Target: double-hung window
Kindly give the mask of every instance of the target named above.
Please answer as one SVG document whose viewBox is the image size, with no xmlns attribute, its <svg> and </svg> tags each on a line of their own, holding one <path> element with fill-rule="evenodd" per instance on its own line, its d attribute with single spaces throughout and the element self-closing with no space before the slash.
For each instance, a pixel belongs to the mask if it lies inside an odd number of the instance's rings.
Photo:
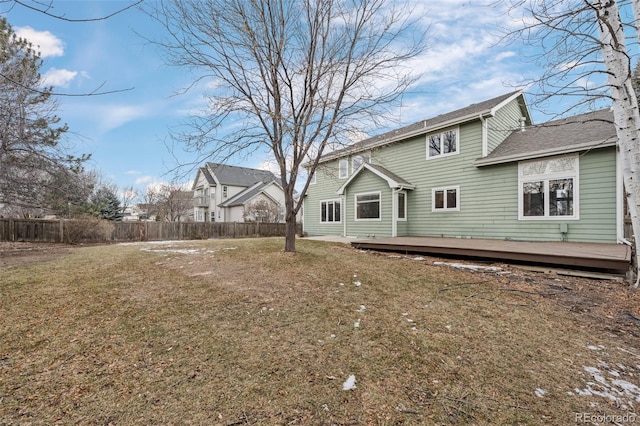
<svg viewBox="0 0 640 426">
<path fill-rule="evenodd" d="M 341 202 L 338 198 L 333 200 L 329 200 L 321 201 L 320 206 L 320 223 L 337 223 L 341 222 Z"/>
<path fill-rule="evenodd" d="M 397 214 L 396 218 L 401 221 L 406 221 L 407 217 L 407 209 L 406 196 L 406 192 L 398 192 L 397 195 Z"/>
<path fill-rule="evenodd" d="M 578 177 L 579 161 L 577 155 L 568 156 L 523 162 L 519 163 L 519 220 L 568 219 L 578 219 Z"/>
<path fill-rule="evenodd" d="M 454 128 L 438 133 L 427 135 L 427 159 L 457 154 L 459 151 L 459 133 L 458 128 Z"/>
<path fill-rule="evenodd" d="M 434 188 L 432 190 L 432 212 L 451 211 L 460 211 L 460 186 L 450 186 L 452 187 Z"/>
<path fill-rule="evenodd" d="M 355 220 L 381 220 L 381 192 L 373 192 L 371 193 L 355 194 L 356 215 Z"/>
<path fill-rule="evenodd" d="M 340 159 L 338 165 L 339 171 L 338 175 L 340 179 L 344 179 L 348 177 L 349 172 L 348 171 L 348 161 L 345 157 L 345 159 Z"/>
</svg>

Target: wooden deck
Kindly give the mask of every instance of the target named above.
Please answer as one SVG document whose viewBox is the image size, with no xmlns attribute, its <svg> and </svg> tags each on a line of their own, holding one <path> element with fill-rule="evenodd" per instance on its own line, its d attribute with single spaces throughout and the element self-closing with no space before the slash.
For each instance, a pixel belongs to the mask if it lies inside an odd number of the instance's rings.
<svg viewBox="0 0 640 426">
<path fill-rule="evenodd" d="M 420 253 L 432 255 L 453 256 L 460 256 L 539 264 L 573 268 L 585 268 L 597 270 L 624 271 L 629 270 L 631 259 L 631 247 L 621 244 L 554 242 L 531 242 L 504 240 L 467 239 L 428 237 L 394 237 L 351 241 L 352 246 L 357 248 L 408 253 Z"/>
</svg>

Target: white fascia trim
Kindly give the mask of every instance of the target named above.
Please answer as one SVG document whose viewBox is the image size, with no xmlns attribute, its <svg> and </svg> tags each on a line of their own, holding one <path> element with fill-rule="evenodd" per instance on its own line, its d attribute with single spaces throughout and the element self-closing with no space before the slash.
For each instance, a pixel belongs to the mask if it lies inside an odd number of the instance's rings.
<svg viewBox="0 0 640 426">
<path fill-rule="evenodd" d="M 327 156 L 319 161 L 319 164 L 334 160 L 361 152 L 366 151 L 395 142 L 416 136 L 423 135 L 434 132 L 441 129 L 457 126 L 476 119 L 479 117 L 487 118 L 493 116 L 492 110 L 487 110 L 482 112 L 470 114 L 456 119 L 440 123 L 436 125 L 421 128 L 412 132 L 406 133 L 386 139 L 377 143 L 364 146 L 360 149 L 356 149 L 348 151 L 344 151 L 334 155 L 332 154 L 327 154 Z"/>
<path fill-rule="evenodd" d="M 384 180 L 385 180 L 391 189 L 415 189 L 414 185 L 401 184 L 378 170 L 367 163 L 363 163 L 351 176 L 337 191 L 337 195 L 343 195 L 346 188 L 357 175 L 365 168 Z"/>
<path fill-rule="evenodd" d="M 614 146 L 618 143 L 616 138 L 606 140 L 595 143 L 593 142 L 589 142 L 546 150 L 540 150 L 521 154 L 517 154 L 490 159 L 482 158 L 479 159 L 474 162 L 475 167 L 480 167 L 507 163 L 511 162 L 529 160 L 537 158 L 567 154 L 592 149 L 604 148 Z"/>
</svg>

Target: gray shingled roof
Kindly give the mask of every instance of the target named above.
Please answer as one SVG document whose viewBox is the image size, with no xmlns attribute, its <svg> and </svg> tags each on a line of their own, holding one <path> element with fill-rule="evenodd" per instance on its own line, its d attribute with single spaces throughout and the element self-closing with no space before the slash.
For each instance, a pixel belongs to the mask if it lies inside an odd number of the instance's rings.
<svg viewBox="0 0 640 426">
<path fill-rule="evenodd" d="M 414 189 L 414 185 L 390 171 L 381 166 L 369 163 L 364 163 L 359 169 L 354 172 L 336 192 L 338 194 L 342 195 L 344 191 L 351 183 L 363 170 L 367 169 L 388 182 L 390 188 Z"/>
<path fill-rule="evenodd" d="M 394 173 L 383 167 L 378 165 L 369 163 L 368 165 L 397 183 L 402 186 L 407 186 L 412 187 L 413 185 L 411 183 L 400 177 Z"/>
<path fill-rule="evenodd" d="M 228 207 L 242 205 L 249 200 L 261 192 L 265 187 L 275 181 L 272 180 L 268 181 L 262 182 L 253 187 L 249 188 L 230 199 L 220 204 L 219 206 L 224 207 Z"/>
<path fill-rule="evenodd" d="M 467 119 L 477 119 L 481 115 L 486 115 L 490 113 L 492 109 L 496 107 L 511 97 L 523 93 L 520 91 L 515 91 L 453 111 L 439 115 L 435 117 L 423 120 L 404 127 L 362 140 L 342 149 L 340 149 L 324 155 L 321 161 L 327 161 L 334 158 L 339 157 L 346 153 L 350 153 L 362 151 L 372 147 L 387 144 L 416 134 L 425 133 L 432 131 L 440 126 L 446 126 Z"/>
<path fill-rule="evenodd" d="M 269 171 L 221 164 L 208 162 L 207 167 L 215 176 L 221 184 L 226 185 L 240 186 L 249 187 L 260 181 L 270 181 L 276 179 L 275 175 Z"/>
<path fill-rule="evenodd" d="M 480 166 L 503 163 L 539 157 L 561 154 L 614 145 L 617 140 L 615 127 L 613 123 L 613 114 L 609 109 L 605 109 L 545 123 L 538 125 L 525 127 L 524 131 L 516 131 L 511 134 L 494 150 L 486 157 L 476 160 L 475 165 Z"/>
</svg>

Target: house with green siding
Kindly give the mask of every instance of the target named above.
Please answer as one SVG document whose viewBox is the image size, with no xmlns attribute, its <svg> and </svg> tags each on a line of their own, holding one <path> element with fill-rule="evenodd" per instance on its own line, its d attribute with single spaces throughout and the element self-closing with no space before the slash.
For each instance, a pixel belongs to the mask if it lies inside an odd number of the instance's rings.
<svg viewBox="0 0 640 426">
<path fill-rule="evenodd" d="M 562 241 L 616 243 L 624 240 L 624 209 L 622 184 L 612 112 L 602 110 L 533 126 L 524 94 L 519 91 L 510 93 L 367 139 L 323 156 L 305 196 L 303 226 L 306 235 L 335 235 L 361 239 L 403 236 L 419 236 L 537 241 Z"/>
</svg>

